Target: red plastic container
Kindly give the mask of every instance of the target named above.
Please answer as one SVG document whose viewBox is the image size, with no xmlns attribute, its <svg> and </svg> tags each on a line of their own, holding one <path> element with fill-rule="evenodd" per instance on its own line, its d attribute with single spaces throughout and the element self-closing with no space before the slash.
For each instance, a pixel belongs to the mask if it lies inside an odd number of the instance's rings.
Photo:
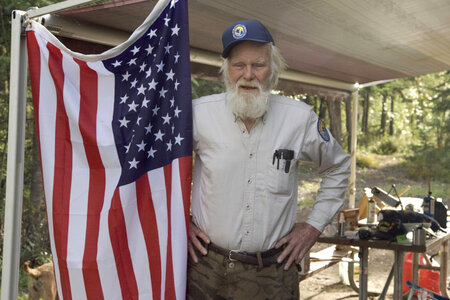
<svg viewBox="0 0 450 300">
<path fill-rule="evenodd" d="M 439 279 L 440 275 L 439 271 L 432 270 L 428 270 L 420 269 L 419 272 L 419 280 L 418 285 L 422 287 L 430 290 L 440 295 Z M 402 292 L 405 293 L 409 291 L 409 287 L 406 286 L 406 281 L 412 281 L 412 253 L 408 252 L 404 257 L 403 274 L 403 287 Z M 421 253 L 419 255 L 419 265 L 426 265 L 426 261 Z M 439 266 L 434 259 L 433 261 L 433 266 Z"/>
</svg>

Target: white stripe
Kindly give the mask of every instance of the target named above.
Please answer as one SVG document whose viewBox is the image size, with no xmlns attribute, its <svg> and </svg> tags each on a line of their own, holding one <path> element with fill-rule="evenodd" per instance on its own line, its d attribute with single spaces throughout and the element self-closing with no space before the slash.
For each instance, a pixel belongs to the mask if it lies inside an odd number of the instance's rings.
<svg viewBox="0 0 450 300">
<path fill-rule="evenodd" d="M 135 182 L 119 187 L 121 201 L 125 220 L 128 243 L 128 247 L 130 251 L 131 258 L 138 289 L 138 294 L 145 299 L 145 295 L 151 295 L 151 282 L 148 256 L 144 236 L 140 222 L 138 211 L 136 195 L 136 185 Z"/>
<path fill-rule="evenodd" d="M 149 182 L 152 195 L 153 202 L 157 223 L 159 242 L 160 247 L 161 269 L 161 299 L 164 299 L 166 272 L 167 249 L 168 231 L 168 223 L 167 204 L 164 171 L 163 167 L 158 169 L 152 170 L 148 172 Z"/>
<path fill-rule="evenodd" d="M 186 280 L 187 258 L 187 245 L 186 226 L 180 176 L 179 158 L 172 162 L 172 192 L 171 211 L 172 251 L 174 282 L 176 295 L 176 299 L 185 299 L 186 291 Z"/>
<path fill-rule="evenodd" d="M 89 67 L 97 72 L 98 76 L 98 96 L 97 121 L 97 142 L 100 154 L 105 170 L 106 180 L 104 202 L 100 218 L 97 260 L 100 279 L 102 286 L 104 299 L 122 299 L 120 284 L 109 232 L 108 221 L 108 214 L 111 206 L 111 202 L 115 189 L 120 178 L 121 170 L 120 162 L 118 158 L 113 134 L 111 124 L 113 118 L 114 104 L 114 75 L 105 69 L 102 62 L 88 63 Z"/>
<path fill-rule="evenodd" d="M 57 282 L 58 292 L 62 299 L 61 281 L 60 276 L 58 260 L 55 245 L 53 225 L 53 186 L 55 154 L 55 135 L 56 113 L 56 89 L 49 70 L 48 61 L 49 54 L 45 43 L 41 38 L 37 30 L 35 33 L 40 49 L 40 64 L 41 68 L 40 73 L 39 115 L 39 126 L 42 169 L 44 192 L 45 193 L 50 243 L 53 257 L 55 272 L 55 277 Z"/>
<path fill-rule="evenodd" d="M 86 235 L 89 186 L 89 168 L 81 134 L 79 127 L 80 99 L 80 71 L 79 67 L 70 56 L 63 52 L 64 85 L 63 96 L 66 113 L 68 117 L 72 147 L 72 177 L 70 195 L 67 252 L 67 264 L 70 281 L 71 293 L 73 299 L 87 299 L 83 276 L 83 259 Z"/>
</svg>

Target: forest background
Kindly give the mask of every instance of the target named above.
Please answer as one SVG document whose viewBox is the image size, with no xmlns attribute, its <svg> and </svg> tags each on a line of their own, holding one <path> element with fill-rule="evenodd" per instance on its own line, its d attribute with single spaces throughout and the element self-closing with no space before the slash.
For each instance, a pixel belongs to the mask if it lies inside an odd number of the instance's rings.
<svg viewBox="0 0 450 300">
<path fill-rule="evenodd" d="M 403 171 L 404 176 L 419 183 L 411 187 L 403 196 L 423 197 L 428 194 L 428 182 L 430 180 L 434 196 L 449 199 L 450 171 L 450 154 L 448 150 L 450 142 L 450 71 L 411 78 L 398 79 L 381 85 L 364 88 L 359 91 L 358 146 L 357 165 L 359 169 L 376 168 L 380 161 L 386 159 L 395 159 Z M 31 91 L 27 91 L 24 192 L 23 197 L 22 228 L 20 262 L 30 260 L 32 265 L 38 265 L 51 260 L 39 160 L 34 125 Z M 34 6 L 42 7 L 58 1 L 46 0 L 0 0 L 0 193 L 0 269 L 2 261 L 7 151 L 9 87 L 11 13 L 14 9 L 25 10 Z M 333 134 L 348 152 L 349 146 L 350 100 L 335 102 L 313 95 L 294 95 L 293 97 L 312 106 L 318 115 L 323 118 Z M 192 98 L 224 91 L 224 86 L 221 82 L 192 78 Z M 18 289 L 22 292 L 26 289 L 27 279 L 22 270 Z M 309 184 L 314 181 L 304 181 L 303 190 L 315 190 L 319 183 Z M 299 205 L 310 205 L 314 200 L 313 196 L 300 198 Z M 386 190 L 390 190 L 392 180 L 388 180 L 378 185 Z M 302 169 L 315 176 L 311 166 L 307 165 Z M 363 188 L 357 185 L 357 193 Z"/>
</svg>

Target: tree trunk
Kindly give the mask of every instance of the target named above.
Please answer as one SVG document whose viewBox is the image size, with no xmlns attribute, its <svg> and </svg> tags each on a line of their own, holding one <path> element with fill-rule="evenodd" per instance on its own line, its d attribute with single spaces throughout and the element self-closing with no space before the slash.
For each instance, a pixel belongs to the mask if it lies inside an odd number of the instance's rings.
<svg viewBox="0 0 450 300">
<path fill-rule="evenodd" d="M 391 97 L 391 107 L 390 112 L 391 112 L 390 116 L 389 125 L 389 135 L 392 136 L 393 136 L 394 132 L 394 101 L 395 97 Z"/>
<path fill-rule="evenodd" d="M 387 94 L 382 94 L 382 102 L 381 117 L 380 128 L 380 132 L 383 136 L 385 132 L 386 122 L 386 108 Z"/>
<path fill-rule="evenodd" d="M 322 119 L 325 119 L 326 115 L 326 107 L 324 98 L 321 97 L 320 100 L 320 104 L 318 116 Z"/>
<path fill-rule="evenodd" d="M 318 114 L 319 114 L 319 99 L 315 96 L 310 97 L 312 98 L 312 105 L 315 113 Z"/>
<path fill-rule="evenodd" d="M 370 90 L 371 89 L 368 88 L 364 89 L 363 100 L 363 107 L 362 124 L 361 129 L 363 133 L 367 133 L 368 132 L 368 128 L 369 110 L 369 106 Z"/>
<path fill-rule="evenodd" d="M 351 148 L 351 142 L 352 122 L 352 100 L 351 93 L 350 95 L 345 101 L 346 121 L 347 141 L 347 149 L 350 154 Z"/>
<path fill-rule="evenodd" d="M 330 129 L 331 133 L 336 140 L 338 141 L 338 143 L 342 145 L 342 139 L 341 118 L 341 112 L 340 101 L 338 101 L 331 99 L 327 100 L 328 107 L 330 122 Z"/>
<path fill-rule="evenodd" d="M 436 126 L 436 136 L 437 144 L 437 148 L 440 149 L 442 148 L 442 131 L 441 126 Z"/>
</svg>

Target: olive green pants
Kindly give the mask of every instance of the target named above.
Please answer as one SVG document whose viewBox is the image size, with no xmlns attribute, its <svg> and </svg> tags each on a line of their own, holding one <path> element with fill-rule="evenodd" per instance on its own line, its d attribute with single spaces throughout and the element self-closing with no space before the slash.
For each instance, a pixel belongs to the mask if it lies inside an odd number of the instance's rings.
<svg viewBox="0 0 450 300">
<path fill-rule="evenodd" d="M 187 300 L 217 299 L 236 300 L 257 300 L 268 299 L 272 300 L 281 299 L 299 299 L 299 290 L 298 271 L 295 265 L 291 266 L 289 270 L 285 271 L 282 264 L 273 264 L 268 267 L 259 268 L 259 266 L 242 263 L 238 261 L 231 261 L 222 255 L 210 250 L 206 256 L 199 255 L 199 262 L 195 263 L 189 258 L 188 264 L 187 285 Z"/>
</svg>

